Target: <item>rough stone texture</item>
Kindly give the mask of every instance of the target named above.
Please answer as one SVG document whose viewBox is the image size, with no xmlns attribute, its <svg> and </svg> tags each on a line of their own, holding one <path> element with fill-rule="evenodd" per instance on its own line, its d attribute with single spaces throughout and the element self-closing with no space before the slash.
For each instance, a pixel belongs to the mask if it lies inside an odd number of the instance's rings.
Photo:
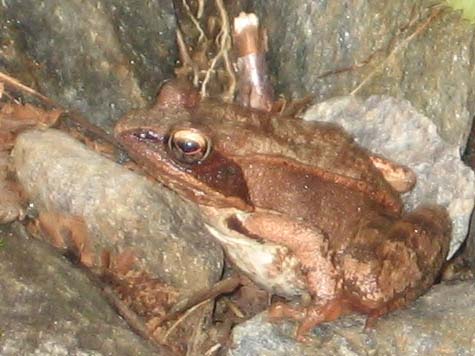
<svg viewBox="0 0 475 356">
<path fill-rule="evenodd" d="M 0 237 L 3 241 L 0 251 L 0 354 L 4 356 L 30 355 L 47 356 L 86 355 L 152 355 L 158 351 L 131 331 L 125 323 L 105 301 L 99 289 L 95 287 L 80 269 L 74 267 L 64 258 L 45 244 L 35 240 L 29 240 L 0 230 Z"/>
<path fill-rule="evenodd" d="M 407 99 L 420 111 L 434 121 L 447 141 L 461 146 L 465 144 L 472 117 L 475 112 L 475 74 L 473 63 L 475 52 L 474 39 L 475 27 L 461 18 L 460 14 L 448 9 L 435 16 L 427 27 L 421 27 L 436 8 L 428 6 L 436 1 L 429 0 L 400 0 L 387 2 L 381 1 L 350 0 L 336 1 L 316 0 L 312 1 L 248 1 L 247 9 L 256 11 L 268 31 L 270 51 L 268 57 L 278 91 L 293 97 L 303 97 L 312 93 L 318 102 L 335 96 L 348 95 L 374 72 L 374 74 L 356 94 L 364 96 L 383 94 Z M 400 49 L 392 56 L 388 56 L 395 47 Z M 414 32 L 419 34 L 406 41 Z"/>
<path fill-rule="evenodd" d="M 450 256 L 457 250 L 467 236 L 469 222 L 475 199 L 475 173 L 461 161 L 459 151 L 456 145 L 446 143 L 438 134 L 435 125 L 426 117 L 416 111 L 408 101 L 382 96 L 373 96 L 365 101 L 350 96 L 337 98 L 321 103 L 309 108 L 304 115 L 305 120 L 327 121 L 338 123 L 354 136 L 359 144 L 387 158 L 411 168 L 417 174 L 417 184 L 411 192 L 403 196 L 406 210 L 412 210 L 422 204 L 438 204 L 447 208 L 452 219 L 453 225 L 453 233 Z"/>
<path fill-rule="evenodd" d="M 56 130 L 31 130 L 20 135 L 12 153 L 17 176 L 27 193 L 29 198 L 40 212 L 44 211 L 84 217 L 89 230 L 90 244 L 97 263 L 103 249 L 116 253 L 126 249 L 131 250 L 138 256 L 140 266 L 153 275 L 160 277 L 163 281 L 187 292 L 195 291 L 211 285 L 220 277 L 223 258 L 221 248 L 209 238 L 195 206 L 181 199 L 177 195 L 145 177 L 138 175 L 93 152 L 66 134 Z"/>
<path fill-rule="evenodd" d="M 174 10 L 172 0 L 143 1 L 111 0 L 7 0 L 0 3 L 0 19 L 2 26 L 0 33 L 0 68 L 58 102 L 68 109 L 77 109 L 98 124 L 107 129 L 112 129 L 112 120 L 133 108 L 144 106 L 156 93 L 161 82 L 172 76 L 174 63 L 176 59 Z"/>
<path fill-rule="evenodd" d="M 396 311 L 385 317 L 379 319 L 374 329 L 364 331 L 364 318 L 356 315 L 349 316 L 332 323 L 326 323 L 315 329 L 308 343 L 298 343 L 292 337 L 294 330 L 293 324 L 288 323 L 278 324 L 268 323 L 265 312 L 233 329 L 233 345 L 227 354 L 235 356 L 254 355 L 270 356 L 289 355 L 392 355 L 410 356 L 423 355 L 457 355 L 466 356 L 475 354 L 475 307 L 475 285 L 471 282 L 458 282 L 460 283 L 439 285 L 433 288 L 430 293 L 419 299 L 407 309 Z"/>
</svg>

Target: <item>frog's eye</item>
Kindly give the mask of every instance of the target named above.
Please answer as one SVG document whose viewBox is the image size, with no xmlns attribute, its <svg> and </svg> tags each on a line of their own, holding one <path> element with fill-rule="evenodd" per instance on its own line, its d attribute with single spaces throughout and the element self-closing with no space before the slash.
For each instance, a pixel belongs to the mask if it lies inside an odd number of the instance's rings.
<svg viewBox="0 0 475 356">
<path fill-rule="evenodd" d="M 171 133 L 168 142 L 169 151 L 173 154 L 175 159 L 184 163 L 198 163 L 204 160 L 209 155 L 211 148 L 210 140 L 202 133 L 193 129 L 178 129 Z"/>
</svg>

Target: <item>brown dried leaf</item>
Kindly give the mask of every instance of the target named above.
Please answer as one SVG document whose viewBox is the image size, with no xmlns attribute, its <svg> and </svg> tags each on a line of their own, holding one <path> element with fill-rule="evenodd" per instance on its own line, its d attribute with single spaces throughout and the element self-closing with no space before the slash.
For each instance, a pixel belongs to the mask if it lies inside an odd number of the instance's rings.
<svg viewBox="0 0 475 356">
<path fill-rule="evenodd" d="M 100 259 L 101 263 L 100 267 L 105 271 L 109 270 L 111 267 L 112 262 L 111 259 L 111 252 L 108 250 L 103 250 L 101 253 Z"/>
<path fill-rule="evenodd" d="M 3 103 L 0 108 L 0 150 L 8 150 L 12 148 L 16 135 L 20 132 L 28 128 L 38 126 L 51 126 L 57 121 L 62 112 L 63 111 L 55 109 L 50 111 L 47 111 L 29 104 L 24 105 L 15 103 Z"/>
<path fill-rule="evenodd" d="M 121 275 L 117 274 L 108 276 L 111 284 L 115 291 L 126 304 L 139 315 L 148 319 L 155 317 L 163 317 L 176 300 L 178 294 L 174 289 L 156 278 L 152 278 L 149 274 L 144 271 L 130 271 L 125 275 Z"/>
<path fill-rule="evenodd" d="M 0 223 L 7 223 L 15 220 L 24 218 L 24 211 L 23 206 L 26 205 L 26 200 L 22 189 L 20 185 L 17 181 L 12 179 L 12 172 L 10 166 L 10 161 L 8 152 L 0 152 Z"/>
<path fill-rule="evenodd" d="M 2 151 L 0 149 L 0 181 L 6 180 L 8 175 L 10 164 L 10 156 L 8 152 Z"/>
<path fill-rule="evenodd" d="M 142 270 L 135 265 L 137 261 L 136 253 L 132 249 L 127 249 L 115 255 L 108 251 L 103 251 L 102 256 L 103 278 L 112 286 L 115 291 L 126 304 L 129 307 L 140 316 L 150 317 L 163 316 L 176 301 L 178 293 L 175 289 L 161 281 L 160 279 L 152 277 L 147 271 Z"/>
<path fill-rule="evenodd" d="M 0 130 L 0 151 L 7 151 L 9 150 L 13 147 L 15 139 L 15 135 L 13 133 L 9 132 L 1 132 Z"/>
<path fill-rule="evenodd" d="M 40 108 L 29 104 L 4 103 L 0 109 L 0 130 L 10 130 L 14 131 L 26 127 L 39 125 L 50 126 L 56 122 L 63 111 L 58 109 L 54 109 L 49 111 Z"/>
<path fill-rule="evenodd" d="M 21 195 L 19 190 L 19 186 L 13 182 L 5 181 L 0 181 L 0 223 L 8 223 L 18 219 L 21 220 L 24 218 L 24 210 L 22 207 L 24 202 Z"/>
<path fill-rule="evenodd" d="M 53 212 L 41 212 L 39 216 L 39 226 L 42 232 L 50 241 L 55 247 L 63 249 L 75 255 L 81 263 L 87 267 L 93 267 L 95 258 L 90 246 L 90 239 L 87 227 L 82 217 L 62 214 Z"/>
<path fill-rule="evenodd" d="M 136 262 L 136 256 L 132 250 L 130 249 L 126 249 L 117 255 L 115 259 L 114 267 L 113 267 L 116 272 L 120 274 L 126 275 L 129 271 L 131 271 Z"/>
</svg>

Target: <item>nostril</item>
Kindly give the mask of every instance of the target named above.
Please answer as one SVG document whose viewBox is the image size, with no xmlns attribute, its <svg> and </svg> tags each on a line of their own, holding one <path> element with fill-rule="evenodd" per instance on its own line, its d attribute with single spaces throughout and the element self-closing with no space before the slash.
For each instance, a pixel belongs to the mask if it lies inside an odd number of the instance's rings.
<svg viewBox="0 0 475 356">
<path fill-rule="evenodd" d="M 148 130 L 146 131 L 141 131 L 133 134 L 135 137 L 141 140 L 151 141 L 153 142 L 158 141 L 159 137 L 155 132 Z"/>
</svg>

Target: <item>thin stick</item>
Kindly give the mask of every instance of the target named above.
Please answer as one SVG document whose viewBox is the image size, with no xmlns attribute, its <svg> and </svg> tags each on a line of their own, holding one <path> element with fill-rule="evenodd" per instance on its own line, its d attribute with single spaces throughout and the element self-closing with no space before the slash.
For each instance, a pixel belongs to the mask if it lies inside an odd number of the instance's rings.
<svg viewBox="0 0 475 356">
<path fill-rule="evenodd" d="M 162 322 L 173 319 L 179 314 L 193 306 L 204 301 L 216 298 L 219 295 L 231 292 L 239 286 L 241 282 L 239 275 L 234 275 L 223 280 L 217 283 L 211 287 L 200 291 L 189 297 L 187 297 L 179 301 L 172 307 L 170 311 L 161 321 Z"/>
<path fill-rule="evenodd" d="M 209 350 L 205 352 L 205 356 L 210 356 L 212 355 L 219 350 L 222 346 L 222 344 L 221 343 L 217 343 L 208 349 Z"/>
<path fill-rule="evenodd" d="M 88 119 L 78 112 L 74 110 L 65 110 L 63 113 L 68 114 L 68 118 L 70 118 L 73 122 L 78 124 L 82 128 L 92 133 L 104 141 L 118 148 L 123 149 L 119 142 L 111 135 L 106 132 L 106 131 L 90 122 Z"/>
<path fill-rule="evenodd" d="M 376 74 L 381 71 L 384 67 L 393 57 L 410 43 L 414 38 L 425 30 L 436 17 L 443 11 L 439 8 L 435 8 L 437 9 L 433 9 L 431 15 L 410 35 L 403 40 L 397 45 L 393 49 L 385 59 L 378 65 L 374 69 L 349 95 L 356 95 Z"/>
<path fill-rule="evenodd" d="M 242 319 L 245 317 L 243 313 L 238 307 L 238 306 L 234 304 L 231 300 L 227 299 L 226 298 L 225 303 L 230 310 L 232 311 L 235 316 Z"/>
<path fill-rule="evenodd" d="M 0 72 L 0 81 L 1 81 L 8 85 L 13 87 L 14 88 L 27 93 L 39 99 L 43 102 L 49 105 L 57 107 L 57 106 L 52 100 L 33 89 L 25 85 L 16 79 L 4 73 Z"/>
<path fill-rule="evenodd" d="M 178 326 L 180 324 L 189 316 L 196 310 L 209 301 L 209 299 L 207 299 L 187 310 L 187 312 L 182 315 L 167 331 L 162 340 L 163 343 L 166 343 L 166 341 L 169 336 Z"/>
<path fill-rule="evenodd" d="M 95 125 L 90 122 L 86 118 L 76 111 L 72 110 L 66 110 L 60 105 L 55 102 L 51 99 L 45 96 L 33 89 L 25 85 L 16 79 L 0 71 L 0 81 L 17 90 L 24 92 L 33 96 L 41 101 L 45 104 L 54 108 L 62 110 L 64 114 L 68 114 L 72 120 L 78 124 L 83 128 L 89 131 L 97 136 L 101 139 L 117 147 L 121 147 L 119 143 L 112 136 L 107 133 L 101 128 Z"/>
<path fill-rule="evenodd" d="M 118 314 L 122 316 L 133 330 L 138 334 L 145 339 L 154 340 L 147 328 L 144 322 L 115 294 L 111 287 L 107 286 L 102 289 L 104 295 L 110 304 L 117 310 Z"/>
</svg>

